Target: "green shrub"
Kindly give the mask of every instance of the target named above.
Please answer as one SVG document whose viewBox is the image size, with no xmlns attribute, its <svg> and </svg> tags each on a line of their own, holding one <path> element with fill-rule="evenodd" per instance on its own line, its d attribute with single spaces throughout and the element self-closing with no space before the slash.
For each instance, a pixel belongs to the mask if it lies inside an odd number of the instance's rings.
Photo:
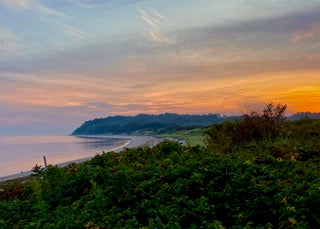
<svg viewBox="0 0 320 229">
<path fill-rule="evenodd" d="M 261 114 L 252 114 L 237 122 L 227 122 L 211 126 L 206 132 L 208 148 L 184 146 L 168 141 L 163 142 L 153 148 L 144 148 L 128 149 L 119 153 L 104 153 L 80 165 L 73 164 L 62 169 L 50 165 L 45 171 L 41 166 L 34 169 L 35 175 L 26 181 L 21 181 L 0 185 L 0 228 L 174 228 L 320 228 L 320 120 L 304 119 L 290 122 L 284 121 L 282 116 L 285 107 L 272 105 Z"/>
<path fill-rule="evenodd" d="M 221 124 L 214 124 L 206 130 L 205 134 L 207 135 L 206 142 L 208 147 L 211 151 L 220 153 L 229 152 L 233 151 L 244 144 L 252 141 L 263 140 L 271 140 L 279 137 L 284 134 L 285 121 L 284 114 L 286 110 L 286 105 L 277 104 L 269 103 L 261 113 L 257 112 L 252 112 L 249 114 L 244 115 L 242 119 L 237 121 L 231 122 L 225 122 Z"/>
<path fill-rule="evenodd" d="M 310 158 L 306 160 L 290 157 L 290 151 L 295 146 L 286 141 L 267 142 L 263 145 L 254 142 L 239 149 L 238 153 L 222 154 L 214 154 L 202 147 L 183 147 L 176 143 L 166 141 L 152 149 L 148 148 L 129 149 L 119 153 L 104 153 L 81 165 L 72 165 L 62 169 L 50 166 L 47 170 L 30 179 L 25 183 L 16 183 L 0 186 L 1 190 L 11 193 L 15 190 L 22 188 L 18 195 L 3 195 L 0 204 L 0 228 L 167 228 L 319 228 L 320 202 L 320 176 L 319 163 Z M 309 151 L 306 146 L 300 146 L 292 154 L 299 153 L 303 147 L 305 151 Z M 275 150 L 284 151 L 280 156 L 274 154 Z"/>
</svg>

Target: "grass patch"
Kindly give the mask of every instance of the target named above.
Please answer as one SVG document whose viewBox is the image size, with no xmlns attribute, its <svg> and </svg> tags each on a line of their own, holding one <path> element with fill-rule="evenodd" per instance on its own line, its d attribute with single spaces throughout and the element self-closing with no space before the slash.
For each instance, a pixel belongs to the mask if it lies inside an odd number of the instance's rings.
<svg viewBox="0 0 320 229">
<path fill-rule="evenodd" d="M 193 128 L 195 129 L 186 130 L 182 130 L 171 133 L 163 134 L 157 136 L 164 137 L 169 137 L 186 141 L 190 146 L 195 146 L 199 145 L 201 146 L 205 146 L 205 137 L 203 133 L 203 128 Z"/>
</svg>

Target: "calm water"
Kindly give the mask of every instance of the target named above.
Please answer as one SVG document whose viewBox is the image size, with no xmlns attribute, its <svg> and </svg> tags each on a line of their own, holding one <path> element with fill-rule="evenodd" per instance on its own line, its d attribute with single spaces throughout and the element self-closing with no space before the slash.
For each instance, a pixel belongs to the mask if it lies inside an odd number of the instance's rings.
<svg viewBox="0 0 320 229">
<path fill-rule="evenodd" d="M 129 142 L 124 139 L 102 138 L 83 138 L 71 136 L 16 136 L 4 137 L 0 136 L 0 176 L 4 176 L 9 175 L 23 171 L 29 171 L 37 164 L 43 166 L 43 156 L 46 156 L 48 164 L 56 164 L 67 161 L 79 159 L 92 156 L 103 151 L 111 151 Z"/>
</svg>

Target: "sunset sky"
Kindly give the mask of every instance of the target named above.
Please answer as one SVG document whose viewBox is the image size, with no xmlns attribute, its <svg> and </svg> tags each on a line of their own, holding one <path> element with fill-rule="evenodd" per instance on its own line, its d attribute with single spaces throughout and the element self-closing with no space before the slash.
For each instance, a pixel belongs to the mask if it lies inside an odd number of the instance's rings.
<svg viewBox="0 0 320 229">
<path fill-rule="evenodd" d="M 320 0 L 123 0 L 0 0 L 0 134 L 5 135 L 44 134 L 68 134 L 85 120 L 119 114 L 128 115 L 142 113 L 162 113 L 166 112 L 240 114 L 248 107 L 272 102 L 288 104 L 289 112 L 305 111 L 320 112 Z"/>
</svg>

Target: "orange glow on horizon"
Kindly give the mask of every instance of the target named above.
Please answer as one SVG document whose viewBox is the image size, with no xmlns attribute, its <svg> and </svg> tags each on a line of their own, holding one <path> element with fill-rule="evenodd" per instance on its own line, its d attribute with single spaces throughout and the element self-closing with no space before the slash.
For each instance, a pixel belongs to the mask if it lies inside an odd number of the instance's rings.
<svg viewBox="0 0 320 229">
<path fill-rule="evenodd" d="M 39 82 L 35 77 L 35 84 L 30 83 L 17 87 L 9 87 L 5 88 L 2 99 L 8 101 L 12 104 L 37 107 L 41 106 L 48 107 L 68 107 L 83 106 L 93 110 L 98 110 L 107 115 L 114 114 L 121 114 L 132 115 L 140 113 L 162 113 L 166 112 L 187 113 L 199 113 L 218 112 L 224 114 L 236 114 L 243 113 L 245 104 L 262 104 L 271 102 L 288 104 L 288 108 L 291 113 L 307 111 L 312 112 L 320 112 L 320 71 L 292 71 L 290 72 L 274 72 L 265 74 L 237 77 L 237 79 L 212 79 L 208 78 L 197 81 L 194 77 L 184 81 L 171 79 L 160 84 L 150 84 L 140 89 L 132 88 L 130 82 L 113 82 L 93 80 L 88 83 L 90 76 L 82 84 L 78 81 L 73 81 L 69 79 L 65 81 L 61 80 L 57 82 Z M 29 81 L 32 82 L 34 77 Z"/>
</svg>

